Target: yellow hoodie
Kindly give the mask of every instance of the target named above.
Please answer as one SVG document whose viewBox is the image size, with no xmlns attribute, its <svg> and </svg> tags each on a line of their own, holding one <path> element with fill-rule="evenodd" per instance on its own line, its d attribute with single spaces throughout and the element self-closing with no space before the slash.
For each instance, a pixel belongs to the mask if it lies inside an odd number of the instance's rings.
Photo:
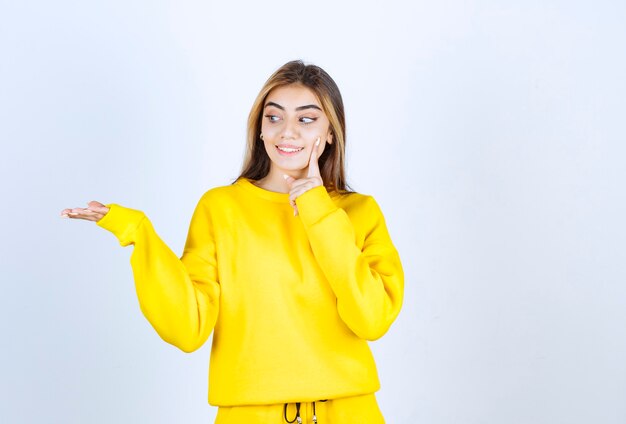
<svg viewBox="0 0 626 424">
<path fill-rule="evenodd" d="M 253 405 L 312 401 L 372 393 L 379 389 L 377 371 L 367 340 L 375 340 L 384 334 L 399 313 L 403 296 L 403 272 L 399 256 L 390 239 L 382 213 L 373 197 L 355 193 L 345 194 L 329 193 L 323 185 L 307 191 L 296 200 L 300 215 L 294 217 L 288 194 L 270 192 L 254 185 L 246 179 L 240 179 L 234 184 L 209 190 L 200 199 L 192 217 L 183 255 L 179 259 L 160 238 L 143 212 L 108 203 L 110 211 L 96 224 L 114 233 L 122 246 L 134 245 L 131 262 L 141 310 L 161 337 L 187 353 L 198 349 L 214 330 L 209 372 L 209 403 L 216 406 Z"/>
</svg>

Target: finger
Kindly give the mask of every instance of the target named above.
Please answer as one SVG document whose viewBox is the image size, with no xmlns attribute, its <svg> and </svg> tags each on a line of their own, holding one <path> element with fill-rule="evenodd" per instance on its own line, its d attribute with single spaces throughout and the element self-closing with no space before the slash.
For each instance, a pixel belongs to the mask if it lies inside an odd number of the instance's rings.
<svg viewBox="0 0 626 424">
<path fill-rule="evenodd" d="M 67 210 L 68 211 L 67 214 L 69 214 L 71 216 L 75 216 L 80 214 L 85 209 L 83 208 L 72 208 Z"/>
<path fill-rule="evenodd" d="M 64 218 L 79 219 L 83 220 L 96 221 L 100 219 L 100 218 L 104 216 L 100 214 L 93 214 L 89 215 L 84 213 L 73 213 L 71 212 L 67 214 L 62 216 Z"/>
<path fill-rule="evenodd" d="M 105 205 L 97 201 L 91 200 L 93 201 L 88 202 L 88 206 L 85 208 L 67 208 L 62 210 L 60 215 L 62 218 L 66 218 L 79 219 L 91 221 L 98 221 L 106 215 L 110 209 Z"/>
<path fill-rule="evenodd" d="M 298 214 L 298 209 L 296 204 L 295 201 L 290 201 L 290 203 L 292 207 L 294 212 L 293 211 L 294 216 L 297 216 Z"/>
<path fill-rule="evenodd" d="M 294 199 L 289 199 L 289 203 L 291 207 L 292 207 L 294 212 L 294 216 L 298 215 L 297 214 L 297 206 Z"/>
<path fill-rule="evenodd" d="M 290 200 L 295 201 L 300 196 L 312 188 L 312 184 L 303 184 L 295 188 L 293 188 L 290 192 Z"/>
<path fill-rule="evenodd" d="M 311 153 L 307 175 L 307 177 L 319 177 L 320 173 L 318 161 L 318 154 L 317 152 L 321 141 L 321 137 L 318 137 L 312 149 L 311 148 Z"/>
<path fill-rule="evenodd" d="M 71 218 L 86 219 L 84 218 L 91 217 L 94 213 L 94 212 L 84 208 L 74 208 L 69 214 Z"/>
<path fill-rule="evenodd" d="M 103 214 L 92 211 L 87 208 L 75 208 L 71 209 L 64 209 L 61 214 L 61 218 L 66 218 L 83 219 L 92 220 L 101 216 L 105 216 Z"/>
<path fill-rule="evenodd" d="M 283 177 L 286 181 L 290 189 L 294 181 L 296 181 L 296 179 L 286 174 L 283 174 Z"/>
<path fill-rule="evenodd" d="M 311 187 L 309 188 L 313 188 L 315 180 L 312 178 L 303 178 L 301 179 L 295 180 L 291 183 L 290 187 L 290 191 L 292 191 L 302 186 L 307 185 Z"/>
<path fill-rule="evenodd" d="M 91 201 L 86 204 L 88 205 L 87 207 L 92 210 L 97 210 L 102 208 L 106 206 L 105 205 L 99 202 L 95 201 Z"/>
<path fill-rule="evenodd" d="M 83 219 L 84 219 L 92 221 L 98 221 L 101 219 L 108 213 L 109 209 L 105 206 L 103 207 L 97 207 L 98 210 L 86 209 L 83 210 L 81 215 L 78 215 Z M 95 208 L 92 205 L 91 208 Z"/>
<path fill-rule="evenodd" d="M 104 205 L 103 204 L 96 201 L 92 201 L 88 203 L 88 210 L 90 210 L 98 213 L 105 214 L 109 211 L 109 208 Z"/>
<path fill-rule="evenodd" d="M 61 215 L 76 214 L 86 210 L 88 210 L 89 206 L 86 208 L 67 208 L 61 211 Z"/>
</svg>

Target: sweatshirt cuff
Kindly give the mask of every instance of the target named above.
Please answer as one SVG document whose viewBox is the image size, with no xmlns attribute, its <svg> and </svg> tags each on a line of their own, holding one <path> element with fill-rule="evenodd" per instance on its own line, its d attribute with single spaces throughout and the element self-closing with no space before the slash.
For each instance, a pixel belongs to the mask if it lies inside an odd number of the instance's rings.
<svg viewBox="0 0 626 424">
<path fill-rule="evenodd" d="M 136 230 L 144 219 L 146 218 L 145 214 L 141 211 L 128 208 L 115 204 L 104 205 L 110 209 L 103 218 L 96 222 L 97 225 L 113 233 L 119 241 L 121 246 L 127 246 L 133 243 Z"/>
<path fill-rule="evenodd" d="M 308 190 L 296 199 L 296 204 L 298 208 L 298 212 L 304 224 L 307 226 L 313 225 L 326 216 L 338 209 L 338 208 L 331 198 L 324 185 Z"/>
</svg>

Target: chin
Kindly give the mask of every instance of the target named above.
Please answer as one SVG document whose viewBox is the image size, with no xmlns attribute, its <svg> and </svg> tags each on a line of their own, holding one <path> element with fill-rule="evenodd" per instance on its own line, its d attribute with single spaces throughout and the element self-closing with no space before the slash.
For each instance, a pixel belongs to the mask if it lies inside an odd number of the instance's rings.
<svg viewBox="0 0 626 424">
<path fill-rule="evenodd" d="M 278 169 L 283 171 L 294 172 L 298 172 L 303 171 L 307 168 L 308 164 L 283 163 L 285 162 L 278 160 L 280 161 L 272 161 L 273 165 Z"/>
<path fill-rule="evenodd" d="M 281 168 L 280 171 L 281 174 L 287 174 L 297 179 L 303 178 L 303 177 L 307 175 L 305 173 L 305 169 L 297 168 L 290 169 L 288 168 Z"/>
</svg>

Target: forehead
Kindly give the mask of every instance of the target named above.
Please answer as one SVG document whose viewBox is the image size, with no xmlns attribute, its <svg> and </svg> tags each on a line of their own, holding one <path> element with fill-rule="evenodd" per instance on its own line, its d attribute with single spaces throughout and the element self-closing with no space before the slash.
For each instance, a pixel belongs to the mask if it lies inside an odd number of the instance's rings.
<svg viewBox="0 0 626 424">
<path fill-rule="evenodd" d="M 264 103 L 272 102 L 276 103 L 288 109 L 294 109 L 299 106 L 308 105 L 316 105 L 321 107 L 319 100 L 312 90 L 300 84 L 292 84 L 286 86 L 278 87 L 271 90 Z"/>
</svg>

